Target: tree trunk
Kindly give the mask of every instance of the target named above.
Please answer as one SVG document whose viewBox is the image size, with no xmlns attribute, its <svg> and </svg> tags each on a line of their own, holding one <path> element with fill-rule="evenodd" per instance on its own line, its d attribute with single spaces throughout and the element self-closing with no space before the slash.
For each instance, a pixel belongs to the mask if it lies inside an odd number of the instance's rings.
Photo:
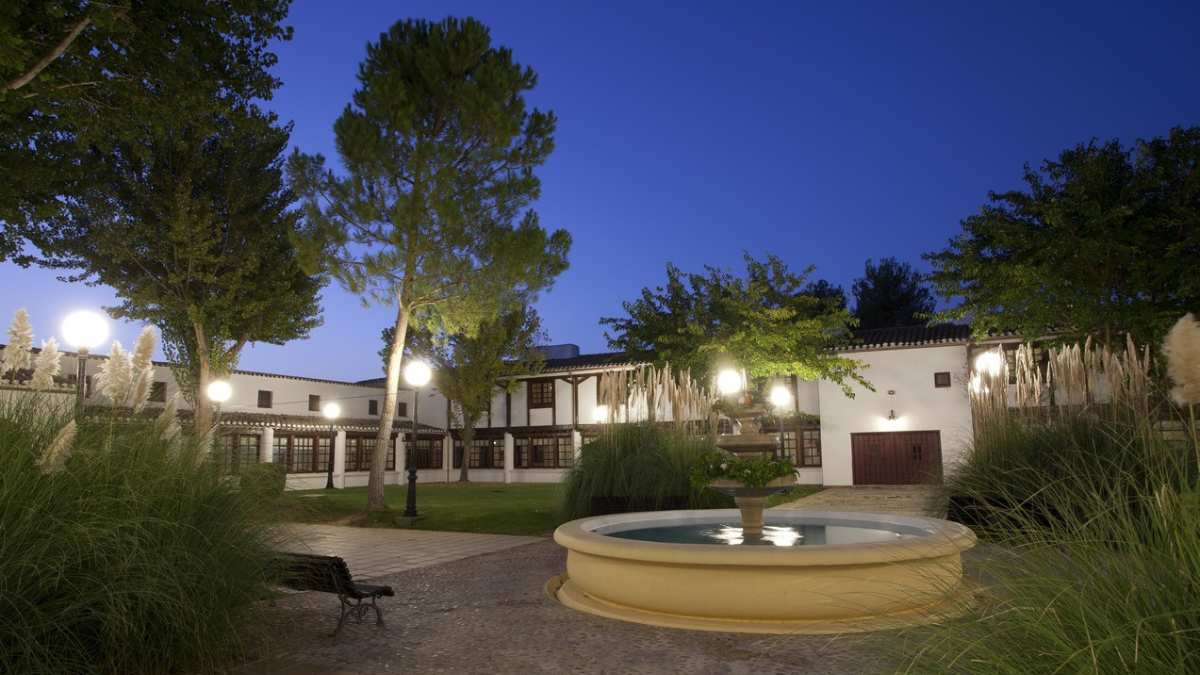
<svg viewBox="0 0 1200 675">
<path fill-rule="evenodd" d="M 474 436 L 474 419 L 464 409 L 463 414 L 463 425 L 461 430 L 462 446 L 463 447 L 460 466 L 459 482 L 469 482 L 468 472 L 470 451 Z"/>
<path fill-rule="evenodd" d="M 212 406 L 207 396 L 207 388 L 211 380 L 211 364 L 207 338 L 203 326 L 198 323 L 193 323 L 193 328 L 196 339 L 196 354 L 197 370 L 195 378 L 194 405 L 193 421 L 194 425 L 194 432 L 197 438 L 202 438 L 208 431 L 212 424 Z"/>
<path fill-rule="evenodd" d="M 391 436 L 397 404 L 403 352 L 410 315 L 410 311 L 403 299 L 400 300 L 394 327 L 393 341 L 388 355 L 385 399 L 379 422 L 379 428 L 369 474 L 367 507 L 369 511 L 380 511 L 387 510 L 384 491 L 384 473 L 386 465 L 386 456 L 391 443 Z"/>
</svg>

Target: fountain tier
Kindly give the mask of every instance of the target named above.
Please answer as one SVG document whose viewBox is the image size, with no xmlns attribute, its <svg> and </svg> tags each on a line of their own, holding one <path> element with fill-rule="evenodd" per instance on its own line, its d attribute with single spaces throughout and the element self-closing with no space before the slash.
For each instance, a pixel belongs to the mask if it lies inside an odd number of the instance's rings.
<svg viewBox="0 0 1200 675">
<path fill-rule="evenodd" d="M 965 526 L 943 520 L 876 514 L 804 511 L 771 511 L 767 517 L 767 529 L 790 527 L 802 533 L 819 527 L 826 543 L 805 542 L 801 545 L 730 545 L 729 540 L 703 544 L 645 540 L 643 532 L 661 527 L 667 531 L 738 522 L 737 510 L 695 510 L 611 515 L 572 521 L 557 528 L 554 539 L 568 550 L 566 574 L 551 580 L 547 587 L 560 602 L 575 609 L 612 618 L 655 625 L 706 630 L 769 633 L 827 633 L 884 629 L 944 619 L 965 608 L 960 554 L 974 545 L 976 536 Z M 667 533 L 657 538 L 671 540 L 676 535 Z"/>
</svg>

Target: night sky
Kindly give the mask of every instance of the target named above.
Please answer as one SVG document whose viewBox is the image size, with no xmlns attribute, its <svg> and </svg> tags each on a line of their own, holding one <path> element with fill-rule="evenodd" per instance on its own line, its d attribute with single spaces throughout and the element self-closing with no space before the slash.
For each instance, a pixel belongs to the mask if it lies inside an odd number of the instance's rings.
<svg viewBox="0 0 1200 675">
<path fill-rule="evenodd" d="M 797 269 L 814 263 L 820 276 L 847 287 L 868 259 L 891 255 L 925 268 L 919 255 L 941 247 L 990 191 L 1018 187 L 1022 166 L 1094 137 L 1125 140 L 1164 134 L 1172 126 L 1199 124 L 1200 3 L 1102 8 L 1091 2 L 1048 8 L 1044 4 L 916 3 L 711 3 L 622 3 L 470 2 L 324 2 L 297 0 L 290 18 L 296 38 L 278 49 L 283 86 L 269 106 L 294 124 L 293 144 L 335 158 L 332 124 L 350 98 L 366 43 L 401 17 L 475 16 L 492 28 L 494 42 L 512 48 L 518 62 L 535 68 L 540 80 L 531 102 L 558 113 L 557 149 L 541 172 L 543 195 L 537 206 L 543 225 L 572 232 L 571 267 L 537 304 L 553 342 L 577 342 L 585 352 L 607 349 L 598 318 L 619 313 L 621 302 L 663 279 L 668 260 L 689 271 L 705 264 L 738 268 L 742 253 L 776 253 Z M 340 379 L 360 379 L 380 375 L 378 334 L 394 315 L 391 308 L 364 309 L 356 298 L 333 286 L 324 291 L 324 324 L 308 340 L 247 350 L 241 368 Z M 29 307 L 40 344 L 70 309 L 113 304 L 111 290 L 62 284 L 51 273 L 0 264 L 0 316 L 6 325 L 16 307 Z M 121 324 L 114 334 L 128 346 L 138 327 Z"/>
</svg>

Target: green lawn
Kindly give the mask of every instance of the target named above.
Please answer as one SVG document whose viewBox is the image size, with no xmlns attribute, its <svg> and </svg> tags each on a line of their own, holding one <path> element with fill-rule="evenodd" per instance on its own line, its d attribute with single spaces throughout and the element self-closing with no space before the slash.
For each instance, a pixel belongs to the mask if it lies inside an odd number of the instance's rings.
<svg viewBox="0 0 1200 675">
<path fill-rule="evenodd" d="M 460 483 L 419 485 L 417 489 L 418 519 L 402 518 L 407 494 L 406 486 L 391 485 L 385 486 L 385 497 L 392 512 L 371 514 L 364 513 L 367 499 L 365 487 L 334 490 L 289 491 L 284 495 L 285 518 L 307 522 L 338 522 L 350 525 L 523 535 L 547 535 L 559 524 L 556 515 L 559 491 L 558 484 L 506 485 L 483 483 Z"/>
<path fill-rule="evenodd" d="M 417 490 L 418 517 L 414 519 L 403 518 L 407 487 L 395 485 L 385 486 L 385 493 L 390 512 L 369 514 L 365 512 L 366 487 L 331 490 L 288 491 L 283 498 L 283 517 L 288 520 L 323 523 L 334 523 L 371 527 L 389 527 L 520 535 L 549 535 L 559 523 L 557 515 L 559 484 L 504 485 L 488 483 L 421 484 Z M 767 505 L 772 506 L 798 499 L 821 490 L 820 486 L 799 486 L 787 492 L 772 496 Z"/>
</svg>

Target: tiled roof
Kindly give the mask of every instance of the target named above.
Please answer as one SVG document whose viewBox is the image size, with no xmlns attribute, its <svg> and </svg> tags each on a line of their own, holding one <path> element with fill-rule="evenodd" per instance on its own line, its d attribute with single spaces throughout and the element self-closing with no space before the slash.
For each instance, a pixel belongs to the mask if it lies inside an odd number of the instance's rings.
<svg viewBox="0 0 1200 675">
<path fill-rule="evenodd" d="M 238 411 L 221 412 L 220 420 L 221 426 L 268 426 L 279 429 L 306 430 L 328 430 L 331 426 L 328 420 L 318 416 L 295 415 Z M 353 431 L 376 431 L 379 426 L 379 418 L 340 418 L 332 425 L 338 429 Z M 411 432 L 412 426 L 411 420 L 395 419 L 392 431 L 407 433 Z M 420 433 L 433 432 L 444 432 L 444 430 L 421 422 L 419 428 Z M 191 410 L 180 411 L 180 418 L 190 420 Z"/>
<path fill-rule="evenodd" d="M 637 365 L 640 361 L 631 357 L 627 354 L 622 352 L 610 352 L 608 353 L 584 354 L 575 357 L 552 359 L 547 359 L 544 363 L 543 372 L 554 372 L 570 370 L 626 366 Z"/>
<path fill-rule="evenodd" d="M 920 346 L 950 343 L 965 343 L 971 339 L 971 329 L 969 325 L 955 324 L 940 324 L 931 326 L 924 325 L 854 330 L 845 349 L 853 350 Z"/>
</svg>

